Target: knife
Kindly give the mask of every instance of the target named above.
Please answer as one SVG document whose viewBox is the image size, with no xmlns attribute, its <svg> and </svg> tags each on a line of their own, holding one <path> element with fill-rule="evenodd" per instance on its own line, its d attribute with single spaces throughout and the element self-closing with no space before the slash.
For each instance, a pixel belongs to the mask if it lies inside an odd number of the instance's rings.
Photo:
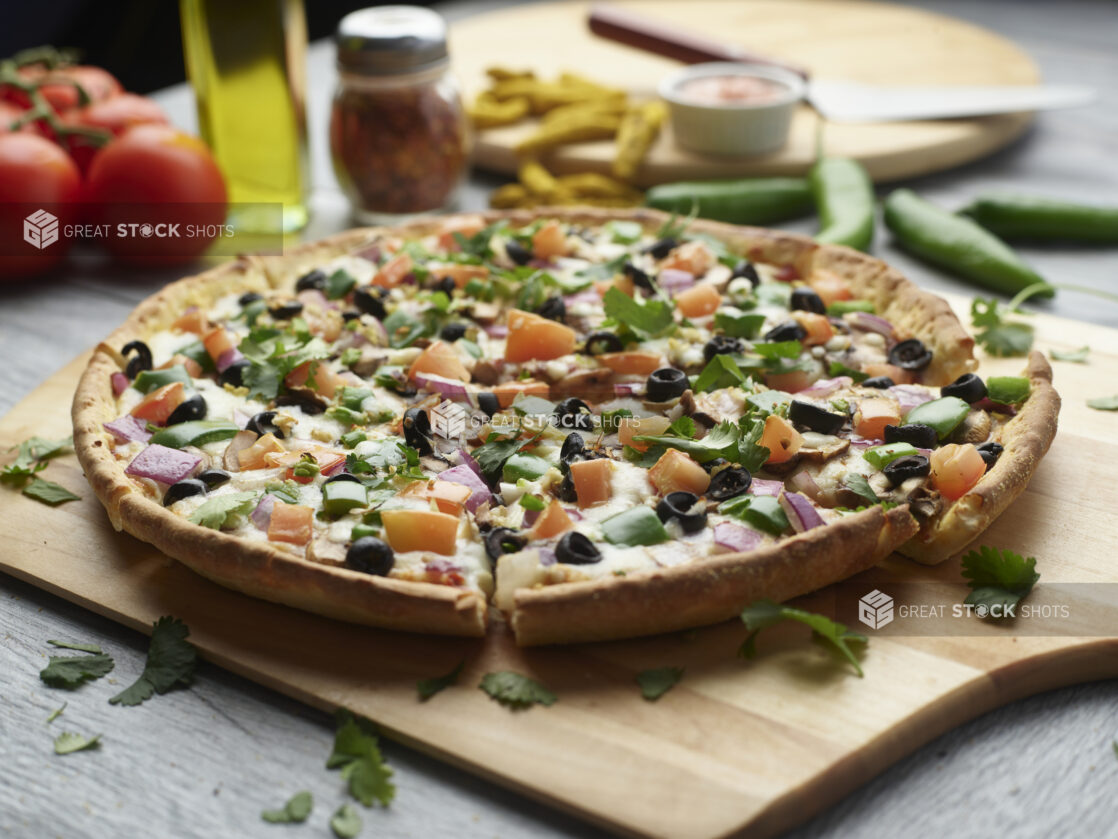
<svg viewBox="0 0 1118 839">
<path fill-rule="evenodd" d="M 689 64 L 716 61 L 740 62 L 778 67 L 801 75 L 806 81 L 808 102 L 825 118 L 833 122 L 864 123 L 965 117 L 1084 106 L 1096 100 L 1096 92 L 1092 88 L 1078 85 L 942 86 L 880 86 L 841 80 L 813 80 L 804 68 L 660 24 L 621 9 L 600 5 L 591 9 L 588 20 L 590 31 L 601 37 Z"/>
</svg>

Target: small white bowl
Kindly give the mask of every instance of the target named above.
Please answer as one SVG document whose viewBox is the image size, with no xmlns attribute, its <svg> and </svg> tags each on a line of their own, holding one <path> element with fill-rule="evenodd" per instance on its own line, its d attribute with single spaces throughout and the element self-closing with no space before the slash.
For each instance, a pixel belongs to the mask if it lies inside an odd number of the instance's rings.
<svg viewBox="0 0 1118 839">
<path fill-rule="evenodd" d="M 665 77 L 658 87 L 659 95 L 668 103 L 674 136 L 678 145 L 695 152 L 723 155 L 755 155 L 779 150 L 786 142 L 792 117 L 806 90 L 804 79 L 790 71 L 765 65 L 724 62 L 712 62 L 688 66 Z M 706 103 L 689 98 L 682 89 L 693 80 L 715 77 L 740 77 L 758 78 L 773 83 L 783 89 L 772 99 L 755 103 L 748 102 Z"/>
</svg>

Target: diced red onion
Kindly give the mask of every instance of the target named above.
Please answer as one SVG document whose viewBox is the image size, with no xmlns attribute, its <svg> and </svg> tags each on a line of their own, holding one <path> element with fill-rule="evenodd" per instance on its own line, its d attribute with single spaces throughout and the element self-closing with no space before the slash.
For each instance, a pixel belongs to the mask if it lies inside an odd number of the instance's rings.
<svg viewBox="0 0 1118 839">
<path fill-rule="evenodd" d="M 380 246 L 376 244 L 372 244 L 366 246 L 359 250 L 353 252 L 352 256 L 370 261 L 377 264 L 381 259 L 382 253 Z"/>
<path fill-rule="evenodd" d="M 540 565 L 545 567 L 555 564 L 557 560 L 555 550 L 547 546 L 542 546 L 536 549 L 538 556 Z"/>
<path fill-rule="evenodd" d="M 201 463 L 201 458 L 190 453 L 156 444 L 148 446 L 136 456 L 125 470 L 126 474 L 152 479 L 168 485 L 173 484 L 192 474 Z"/>
<path fill-rule="evenodd" d="M 271 515 L 276 502 L 275 496 L 267 492 L 260 500 L 250 515 L 250 519 L 257 528 L 262 531 L 267 531 L 269 527 Z"/>
<path fill-rule="evenodd" d="M 618 382 L 613 385 L 615 395 L 622 396 L 639 396 L 643 394 L 645 389 L 645 384 L 642 382 Z"/>
<path fill-rule="evenodd" d="M 425 373 L 416 373 L 415 378 L 418 385 L 427 390 L 437 393 L 445 398 L 465 401 L 468 396 L 468 390 L 465 384 L 458 380 Z"/>
<path fill-rule="evenodd" d="M 851 327 L 861 330 L 878 333 L 888 338 L 892 338 L 894 334 L 893 325 L 888 321 L 878 316 L 865 312 L 852 312 L 847 315 L 847 321 Z"/>
<path fill-rule="evenodd" d="M 251 415 L 243 411 L 239 408 L 234 408 L 232 415 L 232 419 L 234 423 L 239 429 L 244 430 L 246 427 L 248 422 L 251 418 Z"/>
<path fill-rule="evenodd" d="M 479 479 L 483 479 L 482 471 L 476 460 L 465 448 L 457 450 L 457 454 L 461 465 L 467 466 Z"/>
<path fill-rule="evenodd" d="M 790 480 L 790 484 L 797 490 L 814 499 L 818 499 L 822 491 L 811 474 L 805 471 L 799 471 Z"/>
<path fill-rule="evenodd" d="M 583 304 L 596 305 L 601 302 L 601 296 L 592 288 L 572 294 L 564 296 L 564 301 L 567 306 L 570 306 Z"/>
<path fill-rule="evenodd" d="M 536 510 L 526 510 L 523 519 L 523 527 L 532 527 L 540 515 L 540 511 Z"/>
<path fill-rule="evenodd" d="M 848 387 L 853 383 L 853 378 L 846 376 L 840 376 L 835 378 L 821 379 L 815 382 L 808 388 L 799 392 L 799 395 L 810 398 L 820 399 L 825 398 L 838 390 Z"/>
<path fill-rule="evenodd" d="M 1018 410 L 1013 406 L 995 402 L 989 399 L 989 397 L 985 397 L 981 400 L 972 404 L 972 408 L 982 410 L 990 411 L 1011 416 L 1015 416 Z"/>
<path fill-rule="evenodd" d="M 778 500 L 781 506 L 785 511 L 794 529 L 798 532 L 804 532 L 813 528 L 824 525 L 824 521 L 808 498 L 798 493 L 785 492 L 780 495 Z"/>
<path fill-rule="evenodd" d="M 553 268 L 557 266 L 549 260 L 533 258 L 527 264 L 531 267 L 541 269 Z"/>
<path fill-rule="evenodd" d="M 219 373 L 223 372 L 230 366 L 239 361 L 243 360 L 244 356 L 237 348 L 230 348 L 221 354 L 215 363 L 215 367 Z"/>
<path fill-rule="evenodd" d="M 783 488 L 783 483 L 779 481 L 754 478 L 751 483 L 749 493 L 753 495 L 778 497 Z"/>
<path fill-rule="evenodd" d="M 296 298 L 306 305 L 314 305 L 324 309 L 329 308 L 337 308 L 337 304 L 330 301 L 323 292 L 317 289 L 306 289 L 297 293 Z"/>
<path fill-rule="evenodd" d="M 670 269 L 666 268 L 659 273 L 657 280 L 661 288 L 670 291 L 680 291 L 691 287 L 695 284 L 696 278 L 692 273 L 677 269 Z"/>
<path fill-rule="evenodd" d="M 507 325 L 501 324 L 491 324 L 484 328 L 488 336 L 492 338 L 502 338 L 507 336 L 509 331 Z"/>
<path fill-rule="evenodd" d="M 135 441 L 147 442 L 153 434 L 147 430 L 146 423 L 131 415 L 125 415 L 110 422 L 103 423 L 103 427 L 121 442 L 131 442 Z"/>
<path fill-rule="evenodd" d="M 924 388 L 912 385 L 896 385 L 887 389 L 888 394 L 896 399 L 902 410 L 906 412 L 920 405 L 937 398 L 934 394 Z"/>
<path fill-rule="evenodd" d="M 469 512 L 473 512 L 481 505 L 492 499 L 492 493 L 479 474 L 475 473 L 468 463 L 463 463 L 440 473 L 437 479 L 465 486 L 472 492 L 465 502 L 465 507 Z"/>
<path fill-rule="evenodd" d="M 859 448 L 866 448 L 882 444 L 884 440 L 873 438 L 866 438 L 854 433 L 849 436 L 849 439 L 851 446 Z"/>
<path fill-rule="evenodd" d="M 321 471 L 321 474 L 327 477 L 331 477 L 345 470 L 346 461 L 342 460 L 335 463 L 328 468 Z"/>
<path fill-rule="evenodd" d="M 800 274 L 797 268 L 792 265 L 784 265 L 778 269 L 774 274 L 774 279 L 783 282 L 792 282 L 800 278 Z"/>
<path fill-rule="evenodd" d="M 718 546 L 732 552 L 747 552 L 757 547 L 761 542 L 763 537 L 759 532 L 750 528 L 727 522 L 722 522 L 715 526 L 713 532 L 714 543 Z"/>
<path fill-rule="evenodd" d="M 113 372 L 110 377 L 111 385 L 113 390 L 114 396 L 118 396 L 122 393 L 130 386 L 130 382 L 127 376 L 121 372 Z"/>
<path fill-rule="evenodd" d="M 429 573 L 440 575 L 452 573 L 461 572 L 463 568 L 447 559 L 437 558 L 426 561 L 425 566 L 425 570 Z"/>
</svg>

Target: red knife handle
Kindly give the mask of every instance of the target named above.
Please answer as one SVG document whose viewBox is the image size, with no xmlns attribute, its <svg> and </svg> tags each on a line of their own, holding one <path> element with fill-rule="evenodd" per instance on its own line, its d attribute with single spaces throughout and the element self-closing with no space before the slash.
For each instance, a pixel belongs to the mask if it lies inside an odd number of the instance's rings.
<svg viewBox="0 0 1118 839">
<path fill-rule="evenodd" d="M 666 25 L 655 23 L 624 9 L 598 4 L 591 9 L 588 20 L 590 30 L 598 36 L 688 64 L 717 61 L 753 63 L 782 68 L 807 79 L 807 71 L 802 68 L 751 52 L 737 46 L 725 44 L 690 33 L 670 28 Z"/>
</svg>

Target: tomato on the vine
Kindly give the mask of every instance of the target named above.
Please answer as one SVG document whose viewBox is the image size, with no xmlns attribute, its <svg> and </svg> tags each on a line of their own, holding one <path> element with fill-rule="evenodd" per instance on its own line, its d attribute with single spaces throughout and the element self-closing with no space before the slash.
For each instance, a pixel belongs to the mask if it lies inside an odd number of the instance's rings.
<svg viewBox="0 0 1118 839">
<path fill-rule="evenodd" d="M 136 125 L 151 124 L 168 125 L 169 121 L 163 109 L 152 99 L 131 93 L 123 93 L 80 108 L 69 110 L 59 117 L 64 128 L 83 128 L 105 132 L 111 137 L 120 135 L 127 129 Z M 88 171 L 92 158 L 104 143 L 92 140 L 80 133 L 64 135 L 63 143 L 75 160 L 83 173 Z"/>
<path fill-rule="evenodd" d="M 225 222 L 227 195 L 222 175 L 206 145 L 199 139 L 168 126 L 147 124 L 132 127 L 110 142 L 96 154 L 89 169 L 86 190 L 95 222 L 112 225 L 114 230 L 121 224 L 150 226 L 154 230 L 146 235 L 113 236 L 104 241 L 108 250 L 124 261 L 142 265 L 172 264 L 189 260 L 202 253 L 214 237 L 187 235 L 188 229 L 208 228 L 214 231 Z M 159 225 L 169 226 L 178 224 L 178 236 L 159 236 Z"/>
<path fill-rule="evenodd" d="M 50 106 L 58 113 L 80 106 L 80 95 L 74 83 L 85 89 L 91 103 L 110 98 L 123 92 L 123 87 L 113 75 L 102 68 L 89 65 L 78 65 L 49 69 L 40 65 L 31 65 L 19 69 L 18 74 L 25 82 L 42 82 L 39 91 Z M 4 98 L 24 108 L 30 107 L 31 102 L 26 92 L 8 85 L 3 91 Z"/>
</svg>

